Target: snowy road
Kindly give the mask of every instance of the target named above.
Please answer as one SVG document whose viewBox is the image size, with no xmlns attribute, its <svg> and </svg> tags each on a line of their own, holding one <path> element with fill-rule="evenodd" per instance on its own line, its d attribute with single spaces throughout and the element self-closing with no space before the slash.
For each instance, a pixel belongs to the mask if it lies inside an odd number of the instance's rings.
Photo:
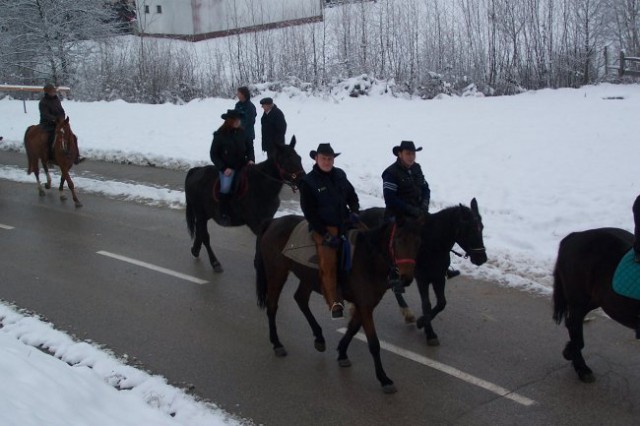
<svg viewBox="0 0 640 426">
<path fill-rule="evenodd" d="M 252 261 L 253 237 L 247 229 L 223 229 L 210 224 L 215 249 L 225 267 L 225 274 L 213 275 L 207 262 L 192 260 L 182 210 L 153 207 L 80 192 L 85 207 L 77 211 L 71 203 L 60 204 L 55 191 L 40 200 L 33 185 L 0 180 L 0 297 L 41 314 L 59 328 L 104 346 L 178 385 L 193 386 L 194 393 L 212 401 L 230 412 L 266 425 L 479 424 L 634 424 L 640 414 L 637 396 L 640 392 L 640 365 L 637 361 L 638 345 L 631 332 L 599 316 L 586 326 L 586 358 L 598 377 L 594 385 L 581 385 L 560 353 L 567 337 L 564 329 L 553 324 L 549 299 L 488 283 L 458 278 L 449 283 L 447 310 L 435 322 L 443 346 L 428 349 L 421 334 L 402 323 L 393 299 L 387 296 L 375 314 L 379 337 L 391 346 L 430 359 L 536 402 L 527 406 L 398 354 L 385 351 L 382 356 L 385 368 L 400 390 L 396 395 L 384 395 L 374 377 L 372 361 L 365 344 L 355 340 L 350 350 L 352 369 L 339 369 L 333 349 L 342 335 L 337 330 L 347 324 L 328 320 L 320 297 L 313 297 L 312 308 L 324 329 L 329 344 L 327 353 L 315 353 L 310 331 L 292 299 L 293 281 L 286 287 L 279 313 L 279 334 L 290 355 L 282 360 L 274 357 L 268 341 L 266 315 L 256 307 Z M 141 169 L 88 161 L 80 167 L 85 173 L 168 185 L 179 189 L 181 173 L 154 169 Z M 162 271 L 98 254 L 101 250 L 209 282 L 200 285 Z M 0 151 L 0 164 L 13 165 L 16 155 Z M 417 289 L 413 285 L 407 293 L 410 306 L 418 307 Z"/>
</svg>

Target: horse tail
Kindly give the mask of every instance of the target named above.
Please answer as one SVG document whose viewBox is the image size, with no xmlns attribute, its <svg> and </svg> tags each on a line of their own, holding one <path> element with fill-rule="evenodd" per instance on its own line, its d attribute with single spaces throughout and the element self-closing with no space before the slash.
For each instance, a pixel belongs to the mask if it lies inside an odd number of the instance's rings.
<svg viewBox="0 0 640 426">
<path fill-rule="evenodd" d="M 27 141 L 27 136 L 30 130 L 34 126 L 29 126 L 26 130 L 24 136 L 23 141 L 26 153 L 27 153 L 28 169 L 27 171 L 28 175 L 36 171 L 37 171 L 34 167 L 38 168 L 37 163 L 37 158 L 33 158 L 37 155 L 29 149 Z"/>
<path fill-rule="evenodd" d="M 564 240 L 560 243 L 560 247 L 553 275 L 554 276 L 553 293 L 553 318 L 556 323 L 559 324 L 566 318 L 568 305 L 564 289 L 560 264 Z"/>
<path fill-rule="evenodd" d="M 186 219 L 188 231 L 191 238 L 193 239 L 195 234 L 195 226 L 196 220 L 193 203 L 190 199 L 189 194 L 189 187 L 188 183 L 190 177 L 197 168 L 193 168 L 189 170 L 185 179 L 185 189 L 186 211 Z"/>
<path fill-rule="evenodd" d="M 271 223 L 273 219 L 267 219 L 261 225 L 256 240 L 256 248 L 254 261 L 254 265 L 256 272 L 256 284 L 257 304 L 261 309 L 265 309 L 267 304 L 267 289 L 268 289 L 266 272 L 263 255 L 260 247 L 263 234 Z"/>
</svg>

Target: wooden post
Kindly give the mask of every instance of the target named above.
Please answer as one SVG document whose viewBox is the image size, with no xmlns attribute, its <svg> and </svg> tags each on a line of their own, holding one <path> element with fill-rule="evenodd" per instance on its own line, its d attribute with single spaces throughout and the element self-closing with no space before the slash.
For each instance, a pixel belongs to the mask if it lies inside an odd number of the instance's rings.
<svg viewBox="0 0 640 426">
<path fill-rule="evenodd" d="M 608 46 L 605 46 L 604 49 L 604 60 L 605 68 L 604 66 L 605 74 L 605 78 L 607 77 L 609 70 L 608 71 L 609 61 Z"/>
<path fill-rule="evenodd" d="M 620 67 L 618 72 L 619 76 L 620 77 L 622 77 L 624 75 L 625 67 L 625 52 L 626 51 L 622 50 L 620 52 Z"/>
</svg>

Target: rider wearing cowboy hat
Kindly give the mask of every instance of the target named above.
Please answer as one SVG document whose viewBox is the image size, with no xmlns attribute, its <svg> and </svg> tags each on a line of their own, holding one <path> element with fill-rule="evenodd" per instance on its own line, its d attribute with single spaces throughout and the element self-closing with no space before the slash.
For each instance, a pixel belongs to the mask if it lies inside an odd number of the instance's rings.
<svg viewBox="0 0 640 426">
<path fill-rule="evenodd" d="M 40 121 L 39 126 L 49 134 L 48 143 L 50 155 L 49 158 L 53 158 L 51 154 L 55 137 L 55 131 L 58 118 L 64 119 L 66 115 L 65 111 L 62 106 L 60 99 L 57 95 L 57 89 L 53 84 L 49 83 L 43 87 L 44 94 L 39 103 Z M 78 154 L 78 157 L 74 160 L 74 164 L 78 164 L 86 159 Z"/>
<path fill-rule="evenodd" d="M 413 141 L 402 141 L 399 146 L 392 147 L 393 155 L 397 157 L 396 161 L 385 170 L 382 175 L 383 183 L 383 193 L 386 207 L 385 214 L 386 219 L 394 220 L 404 217 L 416 218 L 421 215 L 428 215 L 430 198 L 430 189 L 419 164 L 415 161 L 417 152 L 421 151 L 423 147 L 416 147 Z M 393 270 L 389 278 L 395 293 L 404 293 L 404 287 L 396 278 Z M 448 279 L 459 275 L 459 271 L 449 270 L 447 274 Z"/>
<path fill-rule="evenodd" d="M 245 132 L 241 127 L 241 120 L 243 113 L 236 110 L 226 110 L 228 111 L 220 116 L 225 121 L 214 134 L 210 150 L 210 156 L 211 160 L 219 172 L 219 178 L 220 186 L 219 193 L 220 225 L 227 226 L 231 224 L 229 212 L 229 204 L 231 195 L 233 179 L 239 169 L 254 161 L 252 146 L 248 142 Z"/>
<path fill-rule="evenodd" d="M 342 237 L 346 231 L 349 223 L 355 220 L 359 211 L 359 199 L 352 185 L 348 180 L 345 172 L 341 169 L 334 167 L 334 159 L 340 154 L 335 152 L 329 143 L 320 143 L 317 149 L 310 152 L 310 157 L 316 161 L 311 172 L 305 175 L 301 182 L 300 189 L 300 204 L 305 218 L 308 222 L 312 238 L 315 243 L 318 256 L 319 272 L 322 292 L 331 311 L 332 318 L 337 319 L 343 317 L 344 306 L 342 297 L 338 293 L 337 289 L 338 261 L 338 250 Z"/>
</svg>

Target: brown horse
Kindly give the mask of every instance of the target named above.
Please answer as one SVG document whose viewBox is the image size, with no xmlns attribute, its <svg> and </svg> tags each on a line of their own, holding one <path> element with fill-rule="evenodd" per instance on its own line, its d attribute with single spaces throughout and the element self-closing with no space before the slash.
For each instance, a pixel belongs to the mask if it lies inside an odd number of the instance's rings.
<svg viewBox="0 0 640 426">
<path fill-rule="evenodd" d="M 64 182 L 66 181 L 71 192 L 76 207 L 81 207 L 82 205 L 76 194 L 74 184 L 70 177 L 69 172 L 75 161 L 78 156 L 78 151 L 77 138 L 70 128 L 69 121 L 69 116 L 65 119 L 59 117 L 56 123 L 54 144 L 53 145 L 53 162 L 60 168 L 61 178 L 59 187 L 60 195 L 60 200 L 65 201 L 67 198 L 63 192 Z M 41 163 L 47 177 L 47 181 L 45 185 L 46 190 L 51 188 L 51 178 L 48 168 L 48 163 L 50 160 L 48 141 L 49 135 L 47 131 L 38 125 L 32 125 L 26 130 L 24 138 L 24 144 L 28 159 L 28 174 L 34 173 L 36 178 L 38 191 L 40 196 L 44 196 L 45 192 L 41 184 L 39 177 L 39 162 Z"/>
<path fill-rule="evenodd" d="M 383 369 L 380 356 L 380 344 L 376 332 L 372 313 L 388 288 L 387 276 L 391 265 L 397 265 L 401 279 L 407 284 L 413 280 L 415 261 L 421 241 L 421 228 L 423 221 L 408 220 L 398 223 L 387 223 L 370 230 L 358 231 L 351 269 L 339 282 L 343 297 L 353 304 L 350 321 L 346 332 L 338 345 L 338 362 L 341 367 L 347 367 L 351 365 L 347 355 L 347 349 L 354 335 L 363 327 L 371 354 L 374 360 L 376 375 L 382 386 L 385 393 L 395 393 L 396 388 Z M 296 275 L 300 281 L 294 297 L 300 309 L 306 318 L 315 336 L 315 348 L 319 351 L 325 351 L 325 342 L 321 328 L 310 310 L 308 304 L 312 291 L 320 292 L 320 287 L 318 270 L 296 263 L 281 253 L 295 227 L 304 219 L 300 216 L 288 215 L 264 223 L 257 239 L 254 265 L 256 269 L 256 288 L 259 307 L 267 309 L 271 342 L 276 356 L 285 356 L 287 353 L 279 339 L 276 328 L 276 316 L 279 298 L 290 271 Z"/>
<path fill-rule="evenodd" d="M 563 351 L 564 358 L 571 362 L 581 381 L 588 383 L 595 380 L 592 370 L 587 366 L 582 354 L 584 346 L 583 321 L 587 313 L 600 306 L 608 316 L 619 323 L 636 331 L 636 337 L 640 337 L 640 301 L 617 294 L 612 288 L 613 278 L 617 267 L 623 257 L 632 247 L 634 235 L 624 230 L 616 228 L 600 228 L 570 234 L 561 241 L 554 273 L 554 287 L 553 296 L 554 308 L 553 319 L 558 323 L 564 320 L 569 333 L 570 340 Z"/>
</svg>

